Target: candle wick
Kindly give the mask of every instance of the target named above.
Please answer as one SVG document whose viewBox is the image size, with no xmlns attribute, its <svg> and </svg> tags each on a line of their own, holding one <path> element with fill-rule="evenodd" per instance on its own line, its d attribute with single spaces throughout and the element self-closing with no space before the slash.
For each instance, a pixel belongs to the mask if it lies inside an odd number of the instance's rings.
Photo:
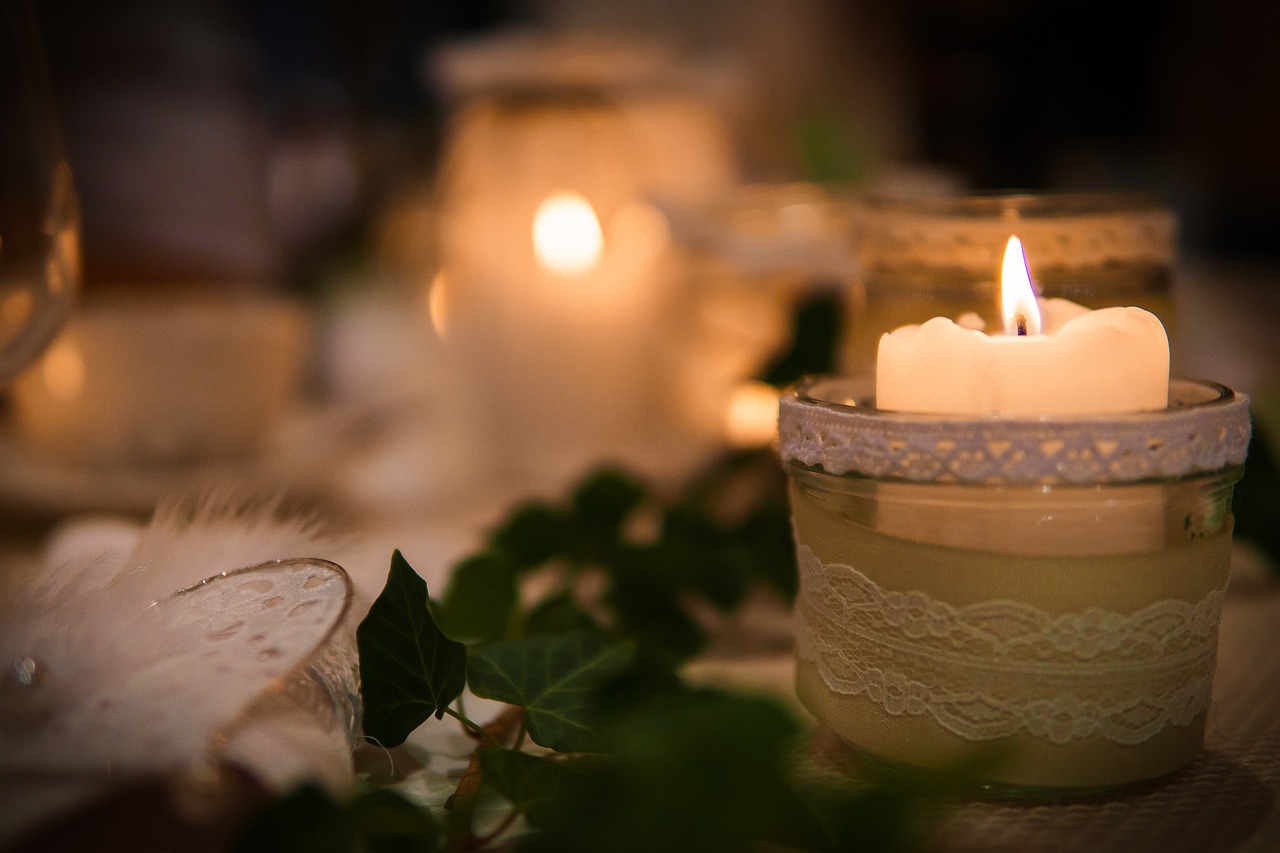
<svg viewBox="0 0 1280 853">
<path fill-rule="evenodd" d="M 1016 334 L 1019 336 L 1027 336 L 1028 332 L 1027 319 L 1025 315 L 1021 313 L 1015 313 L 1016 329 Z"/>
</svg>

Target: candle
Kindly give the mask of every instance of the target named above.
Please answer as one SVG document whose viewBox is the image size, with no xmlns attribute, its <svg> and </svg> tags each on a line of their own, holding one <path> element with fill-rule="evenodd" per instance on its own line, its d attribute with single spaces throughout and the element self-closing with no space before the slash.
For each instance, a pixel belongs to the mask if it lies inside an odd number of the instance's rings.
<svg viewBox="0 0 1280 853">
<path fill-rule="evenodd" d="M 938 316 L 920 325 L 906 325 L 882 336 L 879 347 L 876 378 L 877 407 L 887 410 L 980 415 L 1074 415 L 1162 409 L 1168 403 L 1169 347 L 1164 327 L 1156 316 L 1135 306 L 1091 310 L 1061 297 L 1036 302 L 1020 241 L 1015 235 L 1008 240 L 1002 270 L 1004 334 L 992 336 Z M 1018 334 L 1018 318 L 1022 318 L 1026 333 Z"/>
<path fill-rule="evenodd" d="M 798 697 L 812 713 L 858 752 L 876 761 L 937 768 L 994 745 L 999 759 L 980 781 L 1011 793 L 1092 791 L 1164 776 L 1189 762 L 1200 750 L 1211 693 L 1219 611 L 1230 565 L 1232 492 L 1248 440 L 1247 400 L 1220 387 L 1180 380 L 1170 384 L 1177 405 L 1155 412 L 1054 420 L 887 412 L 871 407 L 852 379 L 818 378 L 783 396 L 779 421 L 780 452 L 786 463 L 800 577 L 796 608 Z"/>
<path fill-rule="evenodd" d="M 877 367 L 876 406 L 885 410 L 954 415 L 1050 417 L 1158 410 L 1168 405 L 1169 347 L 1163 325 L 1152 313 L 1134 307 L 1091 310 L 1064 298 L 1037 301 L 1021 240 L 1015 235 L 1008 238 L 1001 266 L 1000 303 L 1004 334 L 991 335 L 938 316 L 919 326 L 904 326 L 882 336 Z M 1050 515 L 1042 501 L 1017 499 L 1006 491 L 976 491 L 960 486 L 937 486 L 938 499 L 926 506 L 899 494 L 903 484 L 882 483 L 876 526 L 882 533 L 934 544 L 1012 554 L 1073 555 L 1140 552 L 1156 549 L 1164 537 L 1160 487 L 1138 485 L 1110 498 L 1105 524 L 1098 524 L 1097 496 L 1091 492 L 1059 491 Z"/>
<path fill-rule="evenodd" d="M 672 80 L 692 81 L 695 74 L 680 58 L 650 45 L 586 36 L 499 36 L 445 49 L 438 58 L 443 88 L 452 103 L 439 169 L 440 262 L 448 282 L 448 356 L 466 378 L 465 393 L 489 475 L 527 479 L 541 488 L 606 459 L 660 475 L 669 463 L 665 439 L 675 418 L 668 339 L 675 320 L 676 294 L 665 272 L 670 228 L 655 199 L 673 199 L 687 203 L 721 191 L 732 182 L 735 167 L 724 124 L 712 101 L 698 85 L 674 86 Z"/>
<path fill-rule="evenodd" d="M 1113 787 L 1166 775 L 1189 762 L 1200 748 L 1211 692 L 1218 617 L 1229 566 L 1231 493 L 1248 440 L 1247 401 L 1223 388 L 1168 378 L 1168 340 L 1157 318 L 1136 307 L 1092 310 L 1065 300 L 1037 302 L 1017 238 L 1007 243 L 1002 273 L 1004 334 L 989 335 L 942 318 L 897 329 L 881 338 L 874 407 L 849 379 L 812 379 L 783 399 L 779 419 L 780 451 L 788 467 L 800 579 L 797 603 L 797 692 L 803 703 L 857 751 L 893 763 L 940 767 L 983 745 L 1001 744 L 1001 760 L 982 781 L 996 787 L 1067 792 Z"/>
</svg>

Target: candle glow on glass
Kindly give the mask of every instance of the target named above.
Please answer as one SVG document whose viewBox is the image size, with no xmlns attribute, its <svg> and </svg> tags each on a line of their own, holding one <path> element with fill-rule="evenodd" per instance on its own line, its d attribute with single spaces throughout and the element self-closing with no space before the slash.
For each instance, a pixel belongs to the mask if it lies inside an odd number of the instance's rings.
<svg viewBox="0 0 1280 853">
<path fill-rule="evenodd" d="M 425 308 L 427 317 L 432 328 L 440 340 L 445 340 L 448 335 L 448 280 L 445 270 L 439 270 L 428 286 L 425 295 Z"/>
<path fill-rule="evenodd" d="M 62 402 L 72 402 L 80 396 L 84 387 L 86 371 L 84 357 L 79 346 L 72 337 L 62 336 L 49 348 L 41 362 L 41 376 L 46 384 L 50 398 Z"/>
<path fill-rule="evenodd" d="M 547 196 L 539 206 L 533 218 L 532 231 L 534 253 L 540 265 L 546 270 L 563 275 L 582 275 L 595 267 L 603 254 L 604 245 L 602 228 L 595 211 L 589 202 L 579 194 L 567 192 L 556 192 Z"/>
<path fill-rule="evenodd" d="M 731 446 L 745 449 L 767 447 L 777 438 L 778 389 L 767 383 L 756 381 L 748 381 L 740 384 L 731 394 L 725 414 L 725 435 Z"/>
<path fill-rule="evenodd" d="M 1008 241 L 1002 263 L 1001 287 L 1002 317 L 1006 335 L 1037 335 L 1041 333 L 1041 316 L 1022 244 L 1017 236 L 1011 236 Z"/>
</svg>

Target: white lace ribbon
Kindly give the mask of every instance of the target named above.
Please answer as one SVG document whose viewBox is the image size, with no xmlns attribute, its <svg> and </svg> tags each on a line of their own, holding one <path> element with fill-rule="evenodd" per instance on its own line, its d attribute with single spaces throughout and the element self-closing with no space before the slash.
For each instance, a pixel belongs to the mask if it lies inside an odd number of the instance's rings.
<svg viewBox="0 0 1280 853">
<path fill-rule="evenodd" d="M 1057 614 L 1015 600 L 989 600 L 958 607 L 919 591 L 886 590 L 850 565 L 822 563 L 807 546 L 797 547 L 802 582 L 796 610 L 798 656 L 814 664 L 827 687 L 836 694 L 866 697 L 892 716 L 928 715 L 953 734 L 976 741 L 1027 733 L 1059 745 L 1097 735 L 1119 744 L 1140 744 L 1169 726 L 1188 726 L 1209 707 L 1223 590 L 1214 590 L 1196 603 L 1170 599 L 1157 601 L 1129 615 L 1096 608 Z"/>
<path fill-rule="evenodd" d="M 924 482 L 992 483 L 1126 483 L 1182 477 L 1243 463 L 1251 435 L 1248 396 L 1223 387 L 1194 380 L 1171 379 L 1169 408 L 1155 412 L 1053 418 L 928 415 L 875 410 L 863 382 L 848 377 L 816 377 L 781 396 L 778 422 L 780 454 L 784 461 L 817 468 L 834 475 L 850 473 L 877 478 Z"/>
</svg>

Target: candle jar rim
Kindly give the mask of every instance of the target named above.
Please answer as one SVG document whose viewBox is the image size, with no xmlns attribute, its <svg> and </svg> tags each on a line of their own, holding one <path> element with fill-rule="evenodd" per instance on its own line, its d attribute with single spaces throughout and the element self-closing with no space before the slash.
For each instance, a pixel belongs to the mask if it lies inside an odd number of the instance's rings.
<svg viewBox="0 0 1280 853">
<path fill-rule="evenodd" d="M 279 671 L 269 675 L 255 674 L 262 687 L 237 708 L 219 714 L 220 719 L 205 735 L 203 748 L 209 756 L 218 756 L 244 726 L 264 713 L 259 706 L 264 696 L 282 697 L 316 717 L 316 721 L 334 725 L 346 741 L 355 738 L 359 710 L 358 673 L 353 639 L 343 629 L 351 611 L 356 589 L 346 568 L 330 560 L 312 557 L 287 557 L 222 571 L 160 597 L 145 609 L 151 615 L 183 626 L 196 641 L 192 647 L 177 646 L 147 660 L 141 672 L 150 676 L 185 659 L 208 661 L 200 654 L 212 648 L 230 649 L 237 645 L 230 637 L 246 638 L 263 626 L 244 614 L 277 614 L 264 619 L 275 633 L 265 634 L 245 647 L 271 649 L 267 660 L 280 662 Z M 33 737 L 19 729 L 18 737 L 31 741 L 17 754 L 0 759 L 0 778 L 35 779 L 57 785 L 91 786 L 148 772 L 157 761 L 172 760 L 167 751 L 135 753 L 137 738 L 96 740 L 93 753 L 69 752 L 77 743 L 76 737 L 53 726 L 51 738 Z M 94 693 L 80 695 L 75 686 L 59 685 L 58 691 L 74 691 L 59 701 L 58 710 L 76 716 L 80 707 L 97 707 Z M 111 731 L 111 720 L 122 720 L 118 709 L 127 707 L 129 696 L 113 690 L 113 706 L 105 723 L 95 710 L 94 730 Z M 280 638 L 291 631 L 297 640 L 281 646 Z M 173 707 L 160 710 L 161 717 L 173 717 Z M 280 584 L 279 579 L 293 576 L 300 580 Z M 234 600 L 234 617 L 224 606 Z M 323 600 L 328 607 L 313 606 Z M 59 679 L 57 670 L 48 677 Z M 265 645 L 252 645 L 265 638 Z M 177 748 L 196 749 L 190 744 Z"/>
<path fill-rule="evenodd" d="M 1154 193 L 1096 191 L 1045 193 L 1015 192 L 904 199 L 866 198 L 857 208 L 855 240 L 859 265 L 868 279 L 957 272 L 963 281 L 973 274 L 989 275 L 996 270 L 1007 239 L 1012 233 L 1020 237 L 1035 272 L 1078 275 L 1085 270 L 1108 270 L 1132 267 L 1125 275 L 1136 282 L 1154 274 L 1140 271 L 1167 269 L 1176 261 L 1178 221 L 1175 212 Z"/>
<path fill-rule="evenodd" d="M 802 380 L 782 395 L 779 408 L 779 453 L 785 462 L 819 468 L 831 474 L 848 474 L 915 481 L 974 483 L 1119 483 L 1170 479 L 1243 464 L 1251 431 L 1248 396 L 1213 381 L 1175 377 L 1170 380 L 1169 406 L 1160 410 L 1117 413 L 1043 416 L 961 415 L 890 411 L 875 408 L 871 377 L 812 376 Z"/>
<path fill-rule="evenodd" d="M 891 216 L 895 214 L 951 220 L 1006 218 L 1016 220 L 1062 219 L 1109 214 L 1129 216 L 1146 214 L 1160 220 L 1172 222 L 1174 215 L 1162 196 L 1155 193 L 1139 191 L 1104 191 L 1098 190 L 1039 192 L 1022 189 L 977 191 L 960 195 L 913 197 L 866 195 L 861 200 L 865 213 L 872 216 Z"/>
</svg>

